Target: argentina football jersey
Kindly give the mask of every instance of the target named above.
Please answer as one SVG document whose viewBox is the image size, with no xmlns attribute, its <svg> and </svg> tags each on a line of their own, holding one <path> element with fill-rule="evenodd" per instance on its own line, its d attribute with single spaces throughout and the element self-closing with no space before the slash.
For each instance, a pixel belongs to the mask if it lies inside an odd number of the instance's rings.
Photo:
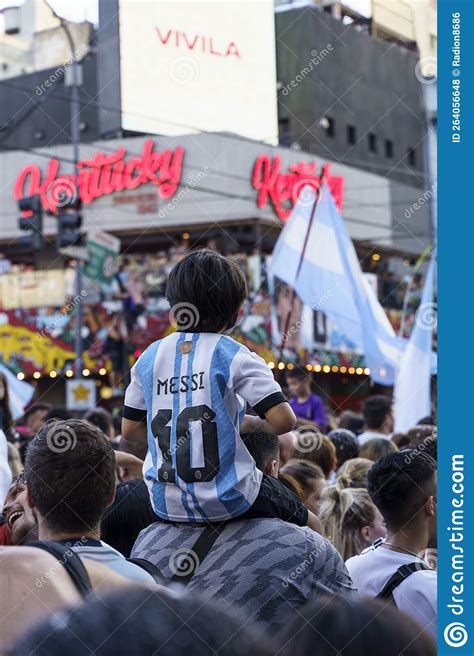
<svg viewBox="0 0 474 656">
<path fill-rule="evenodd" d="M 239 428 L 248 403 L 262 417 L 272 407 L 286 400 L 264 360 L 228 336 L 215 333 L 189 333 L 177 332 L 150 345 L 137 361 L 131 371 L 131 382 L 126 392 L 123 416 L 128 419 L 147 422 L 148 451 L 143 470 L 154 510 L 159 517 L 173 521 L 220 521 L 241 515 L 254 503 L 259 491 L 262 475 L 240 437 Z"/>
</svg>

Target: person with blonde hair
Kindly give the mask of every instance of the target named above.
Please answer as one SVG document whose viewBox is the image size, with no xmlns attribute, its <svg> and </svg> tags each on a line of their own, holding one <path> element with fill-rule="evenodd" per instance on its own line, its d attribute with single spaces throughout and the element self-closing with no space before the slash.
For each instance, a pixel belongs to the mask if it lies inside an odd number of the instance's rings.
<svg viewBox="0 0 474 656">
<path fill-rule="evenodd" d="M 324 474 L 326 481 L 331 478 L 337 466 L 337 455 L 336 448 L 330 438 L 320 432 L 309 425 L 306 425 L 296 429 L 296 440 L 294 457 L 303 460 L 309 461 L 321 468 Z"/>
<path fill-rule="evenodd" d="M 367 490 L 360 488 L 340 488 L 337 484 L 326 488 L 322 493 L 319 514 L 323 537 L 328 539 L 342 556 L 344 560 L 359 554 L 376 540 L 380 538 L 385 538 L 386 532 L 385 524 L 381 514 L 371 500 Z"/>
<path fill-rule="evenodd" d="M 366 441 L 359 449 L 359 456 L 370 460 L 374 462 L 379 459 L 390 453 L 393 453 L 399 450 L 398 446 L 391 440 L 376 438 Z"/>
<path fill-rule="evenodd" d="M 358 457 L 347 461 L 338 469 L 336 477 L 336 484 L 341 488 L 367 488 L 367 474 L 374 462 L 366 458 Z"/>
</svg>

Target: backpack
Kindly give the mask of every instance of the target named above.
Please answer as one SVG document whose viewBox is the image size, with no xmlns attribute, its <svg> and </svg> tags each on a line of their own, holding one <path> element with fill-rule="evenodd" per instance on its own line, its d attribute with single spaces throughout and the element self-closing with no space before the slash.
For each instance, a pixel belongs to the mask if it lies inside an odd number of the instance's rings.
<svg viewBox="0 0 474 656">
<path fill-rule="evenodd" d="M 395 601 L 393 597 L 393 591 L 405 580 L 412 574 L 417 571 L 426 570 L 432 570 L 426 563 L 420 562 L 413 562 L 411 563 L 405 564 L 399 567 L 396 571 L 390 578 L 381 591 L 375 598 L 395 604 Z"/>
</svg>

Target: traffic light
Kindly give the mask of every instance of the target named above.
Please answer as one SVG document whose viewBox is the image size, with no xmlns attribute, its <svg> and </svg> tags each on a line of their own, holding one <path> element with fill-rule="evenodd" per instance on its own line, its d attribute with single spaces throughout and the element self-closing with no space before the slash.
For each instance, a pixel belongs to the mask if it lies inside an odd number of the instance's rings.
<svg viewBox="0 0 474 656">
<path fill-rule="evenodd" d="M 59 199 L 57 219 L 58 223 L 57 244 L 58 249 L 80 244 L 82 236 L 81 230 L 82 222 L 82 216 L 81 212 L 82 202 L 77 193 L 71 194 L 64 192 Z"/>
<path fill-rule="evenodd" d="M 35 252 L 42 250 L 44 241 L 43 230 L 43 211 L 40 196 L 37 194 L 32 196 L 20 199 L 18 202 L 20 213 L 18 224 L 21 230 L 31 232 L 31 235 L 22 240 L 25 246 Z"/>
</svg>

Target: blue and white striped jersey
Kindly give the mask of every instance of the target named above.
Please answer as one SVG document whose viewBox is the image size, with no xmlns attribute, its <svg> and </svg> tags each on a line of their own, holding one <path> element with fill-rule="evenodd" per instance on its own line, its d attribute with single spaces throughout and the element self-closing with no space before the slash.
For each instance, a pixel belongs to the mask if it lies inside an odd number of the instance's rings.
<svg viewBox="0 0 474 656">
<path fill-rule="evenodd" d="M 173 521 L 189 522 L 206 520 L 219 521 L 243 514 L 254 503 L 259 491 L 262 475 L 240 437 L 239 428 L 248 402 L 261 417 L 274 405 L 286 400 L 264 360 L 228 336 L 214 333 L 181 333 L 177 332 L 154 343 L 139 357 L 131 372 L 131 382 L 126 392 L 123 417 L 134 420 L 146 420 L 148 429 L 148 451 L 144 466 L 144 477 L 149 488 L 153 509 L 159 517 Z"/>
</svg>

